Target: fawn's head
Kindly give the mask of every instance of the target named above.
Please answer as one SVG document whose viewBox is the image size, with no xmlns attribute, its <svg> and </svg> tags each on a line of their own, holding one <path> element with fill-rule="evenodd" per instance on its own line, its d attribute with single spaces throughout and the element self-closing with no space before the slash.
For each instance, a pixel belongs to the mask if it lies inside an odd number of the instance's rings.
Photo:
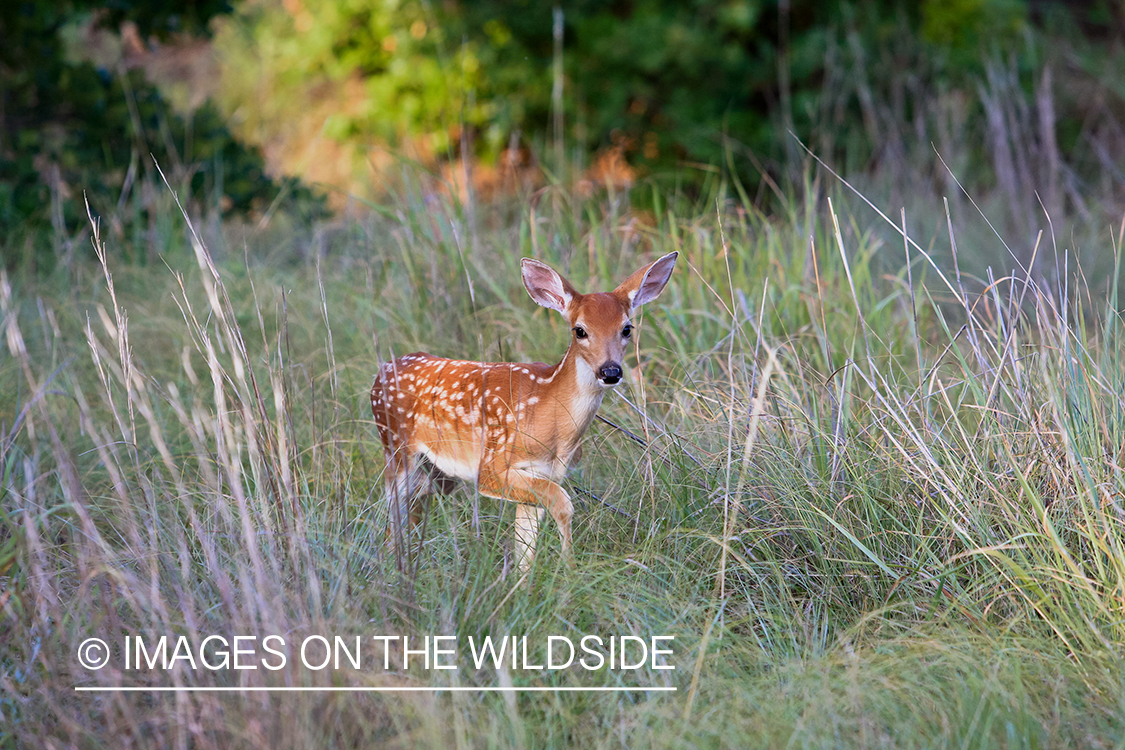
<svg viewBox="0 0 1125 750">
<path fill-rule="evenodd" d="M 577 354 L 578 360 L 590 369 L 598 386 L 609 387 L 620 382 L 623 372 L 622 363 L 626 347 L 632 334 L 631 315 L 637 307 L 656 298 L 668 282 L 678 254 L 673 251 L 637 271 L 611 292 L 581 294 L 563 277 L 544 263 L 526 257 L 521 261 L 523 282 L 531 298 L 540 305 L 560 312 L 570 324 L 572 338 L 571 349 Z"/>
</svg>

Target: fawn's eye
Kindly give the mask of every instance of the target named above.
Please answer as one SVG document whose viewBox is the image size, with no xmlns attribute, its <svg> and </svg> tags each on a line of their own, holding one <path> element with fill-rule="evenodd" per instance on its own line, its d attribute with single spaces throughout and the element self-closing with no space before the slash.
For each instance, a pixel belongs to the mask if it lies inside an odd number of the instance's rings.
<svg viewBox="0 0 1125 750">
<path fill-rule="evenodd" d="M 622 331 L 622 336 L 625 338 L 630 338 L 633 330 L 633 325 L 627 324 Z"/>
<path fill-rule="evenodd" d="M 575 335 L 577 339 L 585 339 L 588 335 L 585 329 L 580 326 L 576 326 L 574 329 Z"/>
</svg>

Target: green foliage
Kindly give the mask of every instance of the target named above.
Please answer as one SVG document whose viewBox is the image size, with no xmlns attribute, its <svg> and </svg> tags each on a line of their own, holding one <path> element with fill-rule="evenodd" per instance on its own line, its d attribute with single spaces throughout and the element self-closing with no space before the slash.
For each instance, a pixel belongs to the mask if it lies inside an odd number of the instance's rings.
<svg viewBox="0 0 1125 750">
<path fill-rule="evenodd" d="M 833 62 L 825 54 L 849 32 L 876 57 L 894 35 L 906 35 L 920 48 L 919 57 L 950 57 L 949 76 L 980 71 L 981 52 L 1014 50 L 1027 26 L 1024 0 L 966 0 L 918 4 L 886 0 L 818 2 L 797 0 L 784 9 L 764 0 L 610 2 L 579 0 L 564 5 L 563 51 L 567 137 L 585 151 L 616 145 L 636 164 L 656 168 L 689 160 L 723 164 L 729 135 L 768 159 L 779 159 L 786 145 L 777 125 L 786 123 L 805 133 L 819 124 L 821 99 L 836 93 L 822 89 Z M 304 0 L 297 4 L 257 3 L 241 6 L 238 25 L 220 34 L 219 46 L 235 91 L 226 96 L 240 107 L 263 80 L 289 82 L 292 97 L 314 89 L 319 82 L 358 81 L 360 96 L 326 125 L 324 135 L 339 139 L 378 137 L 395 145 L 410 137 L 422 138 L 437 156 L 457 152 L 460 127 L 473 128 L 477 154 L 492 159 L 516 131 L 536 136 L 551 130 L 555 0 L 429 4 L 414 0 Z M 904 72 L 891 66 L 874 81 L 877 86 Z M 848 106 L 851 127 L 859 123 L 862 115 L 854 99 Z M 249 117 L 270 117 L 270 104 L 252 106 Z"/>
<path fill-rule="evenodd" d="M 1008 44 L 1026 28 L 1026 3 L 1021 0 L 924 0 L 922 15 L 922 35 L 926 41 L 955 52 L 977 54 L 984 44 Z"/>
<path fill-rule="evenodd" d="M 770 139 L 766 104 L 777 79 L 774 17 L 758 2 L 741 1 L 717 4 L 664 2 L 624 3 L 583 2 L 566 5 L 564 37 L 566 84 L 571 87 L 569 121 L 585 120 L 585 139 L 590 146 L 620 145 L 642 162 L 655 163 L 687 158 L 720 164 L 723 145 L 719 136 L 727 130 L 758 144 Z M 523 103 L 511 106 L 508 126 L 534 131 L 547 125 L 553 48 L 550 1 L 534 0 L 517 9 L 505 3 L 467 3 L 464 25 L 471 30 L 488 18 L 510 30 L 512 42 L 493 49 L 494 65 L 509 72 L 496 83 L 498 99 Z M 815 36 L 796 38 L 797 55 L 803 45 L 816 43 Z"/>
<path fill-rule="evenodd" d="M 322 201 L 297 183 L 277 185 L 264 175 L 261 153 L 234 140 L 214 105 L 206 104 L 189 118 L 176 114 L 140 71 L 111 71 L 68 58 L 59 30 L 92 14 L 103 23 L 136 22 L 143 35 L 202 31 L 208 19 L 226 10 L 226 2 L 203 2 L 172 5 L 157 2 L 115 3 L 108 11 L 96 10 L 97 2 L 13 2 L 0 5 L 0 34 L 6 41 L 0 48 L 0 98 L 0 228 L 7 266 L 26 260 L 47 271 L 54 265 L 56 247 L 37 238 L 48 228 L 64 236 L 87 224 L 85 194 L 94 213 L 115 222 L 151 222 L 151 207 L 142 192 L 161 183 L 153 164 L 154 157 L 182 192 L 181 198 L 190 205 L 224 212 L 264 211 L 281 192 L 292 208 L 321 215 Z M 31 258 L 20 250 L 24 242 L 31 242 Z"/>
<path fill-rule="evenodd" d="M 882 0 L 684 2 L 663 0 L 558 3 L 554 0 L 451 2 L 356 0 L 266 0 L 241 6 L 235 22 L 222 24 L 216 42 L 223 78 L 221 107 L 241 120 L 239 133 L 258 143 L 333 141 L 349 174 L 338 185 L 381 194 L 398 171 L 396 156 L 433 165 L 468 154 L 492 164 L 512 142 L 528 149 L 555 180 L 582 179 L 593 155 L 608 149 L 625 157 L 634 176 L 684 185 L 702 195 L 714 169 L 736 177 L 760 206 L 780 207 L 799 188 L 807 158 L 790 132 L 843 173 L 853 176 L 891 174 L 877 184 L 910 196 L 921 186 L 958 201 L 954 174 L 980 195 L 996 194 L 1025 259 L 1035 238 L 1029 228 L 1041 207 L 1030 185 L 1044 186 L 1043 202 L 1052 216 L 1089 215 L 1088 185 L 1098 185 L 1107 203 L 1118 200 L 1125 182 L 1116 166 L 1125 54 L 1116 42 L 1123 22 L 1098 3 L 1076 5 L 1018 0 L 959 0 L 947 3 Z M 555 34 L 555 6 L 563 12 L 561 46 Z M 299 173 L 306 165 L 294 158 L 290 166 Z"/>
<path fill-rule="evenodd" d="M 462 101 L 463 92 L 481 85 L 483 73 L 475 42 L 458 47 L 459 38 L 449 30 L 445 13 L 413 0 L 301 0 L 292 13 L 277 3 L 246 3 L 239 8 L 236 25 L 225 24 L 215 43 L 231 70 L 219 95 L 229 108 L 242 107 L 244 100 L 253 103 L 246 115 L 248 130 L 272 125 L 266 121 L 300 104 L 302 97 L 327 84 L 358 83 L 358 88 L 348 89 L 348 101 L 326 121 L 322 135 L 339 140 L 376 138 L 394 144 L 409 135 L 425 136 L 439 153 L 451 148 L 456 124 L 463 122 L 482 127 L 491 113 L 487 107 Z M 255 95 L 263 84 L 272 87 L 270 101 Z"/>
</svg>

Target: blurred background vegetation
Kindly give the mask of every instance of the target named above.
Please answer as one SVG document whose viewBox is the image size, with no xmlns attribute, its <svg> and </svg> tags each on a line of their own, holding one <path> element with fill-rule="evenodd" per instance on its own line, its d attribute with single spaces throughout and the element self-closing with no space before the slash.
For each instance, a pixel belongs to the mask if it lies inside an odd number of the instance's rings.
<svg viewBox="0 0 1125 750">
<path fill-rule="evenodd" d="M 139 263 L 173 250 L 155 226 L 168 199 L 155 163 L 205 227 L 230 218 L 264 222 L 282 214 L 297 225 L 375 201 L 403 180 L 403 165 L 422 166 L 439 189 L 472 203 L 560 183 L 584 193 L 650 183 L 691 199 L 716 174 L 768 212 L 810 189 L 807 147 L 874 196 L 899 205 L 940 196 L 960 201 L 954 175 L 981 201 L 995 200 L 994 218 L 1026 254 L 1046 212 L 1059 228 L 1068 217 L 1113 218 L 1125 188 L 1125 4 L 1118 0 L 923 0 L 726 0 L 722 2 L 650 0 L 604 2 L 369 0 L 28 1 L 14 0 L 0 7 L 0 243 L 8 270 L 20 265 L 47 272 L 88 247 L 85 198 L 114 234 L 113 245 Z M 652 203 L 654 191 L 631 191 L 632 204 Z"/>
</svg>

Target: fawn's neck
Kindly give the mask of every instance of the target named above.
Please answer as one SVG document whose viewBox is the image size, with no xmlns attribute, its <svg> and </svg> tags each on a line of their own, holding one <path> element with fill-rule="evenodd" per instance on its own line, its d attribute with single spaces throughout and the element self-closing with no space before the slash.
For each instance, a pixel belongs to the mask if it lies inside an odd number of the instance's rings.
<svg viewBox="0 0 1125 750">
<path fill-rule="evenodd" d="M 603 399 L 607 389 L 600 385 L 592 368 L 577 354 L 573 341 L 566 353 L 547 380 L 544 387 L 550 390 L 549 399 L 561 405 L 565 416 L 560 415 L 560 429 L 567 432 L 574 430 L 574 435 L 570 442 L 575 446 L 592 421 Z"/>
</svg>

